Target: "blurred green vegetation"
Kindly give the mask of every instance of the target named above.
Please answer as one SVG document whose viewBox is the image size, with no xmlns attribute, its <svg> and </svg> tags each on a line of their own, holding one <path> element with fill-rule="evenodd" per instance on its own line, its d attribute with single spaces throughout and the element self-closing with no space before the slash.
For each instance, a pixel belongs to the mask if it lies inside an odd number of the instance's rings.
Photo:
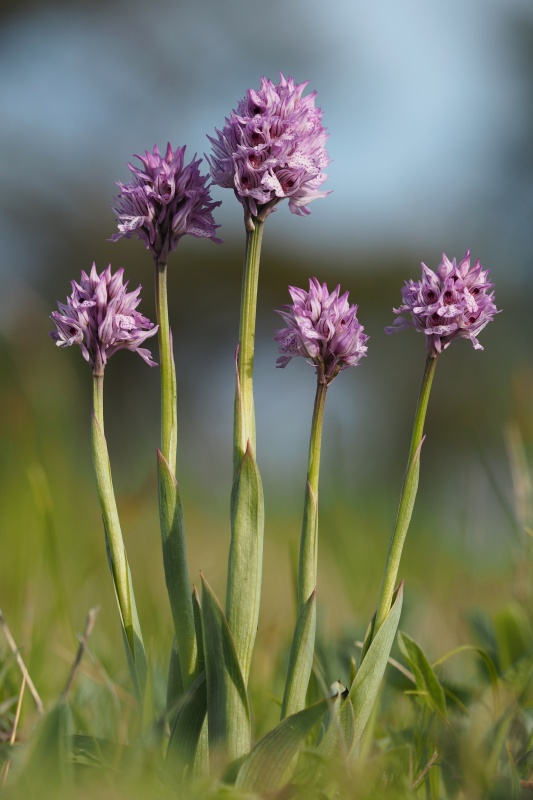
<svg viewBox="0 0 533 800">
<path fill-rule="evenodd" d="M 50 708 L 64 687 L 89 607 L 101 609 L 71 695 L 71 729 L 76 732 L 133 747 L 138 725 L 122 646 L 92 470 L 89 439 L 90 373 L 78 350 L 56 351 L 47 335 L 54 300 L 68 294 L 67 275 L 57 274 L 26 291 L 23 311 L 4 319 L 0 343 L 1 511 L 0 606 L 46 707 Z M 497 302 L 505 310 L 483 334 L 484 353 L 477 353 L 460 340 L 440 360 L 430 405 L 419 495 L 400 572 L 407 586 L 401 627 L 421 645 L 432 661 L 456 647 L 476 642 L 473 627 L 495 638 L 500 670 L 510 670 L 531 648 L 531 554 L 524 544 L 532 524 L 526 466 L 533 445 L 533 375 L 528 349 L 531 321 L 525 296 L 498 282 Z M 349 664 L 374 609 L 399 493 L 424 355 L 422 339 L 414 333 L 387 339 L 382 331 L 398 301 L 402 279 L 419 274 L 416 260 L 408 254 L 392 259 L 386 253 L 371 263 L 342 253 L 334 276 L 360 306 L 359 317 L 371 335 L 369 356 L 358 369 L 342 375 L 331 389 L 327 407 L 320 495 L 319 650 L 326 683 L 349 680 Z M 201 259 L 188 243 L 175 258 L 171 278 L 173 327 L 178 371 L 180 438 L 178 474 L 184 501 L 192 582 L 201 569 L 223 597 L 228 544 L 233 358 L 239 301 L 240 257 L 236 250 L 204 247 Z M 266 533 L 262 612 L 250 685 L 256 738 L 271 728 L 277 720 L 295 608 L 292 572 L 300 528 L 307 440 L 314 385 L 312 370 L 303 363 L 275 372 L 272 329 L 278 324 L 272 310 L 287 301 L 286 284 L 305 285 L 310 274 L 321 277 L 320 265 L 303 258 L 288 261 L 271 249 L 267 236 L 260 292 L 257 359 L 258 457 L 265 481 Z M 154 711 L 161 716 L 172 628 L 161 561 L 156 498 L 155 454 L 159 433 L 158 373 L 126 352 L 112 359 L 106 375 L 106 424 L 123 528 L 151 665 Z M 383 738 L 388 723 L 396 727 L 398 764 L 413 744 L 405 732 L 420 713 L 398 690 L 398 679 L 389 674 L 373 757 L 358 795 L 364 798 L 380 769 L 398 774 Z M 21 676 L 0 630 L 0 738 L 7 740 L 12 729 Z M 149 258 L 130 243 L 120 244 L 113 264 L 129 259 L 131 284 L 145 283 L 143 310 L 154 318 Z M 459 655 L 446 666 L 446 679 L 460 691 L 480 692 L 479 668 L 474 659 Z M 131 796 L 145 796 L 157 772 L 157 743 L 141 758 L 144 778 L 124 785 Z M 35 707 L 26 690 L 18 732 L 19 741 L 37 740 Z M 272 422 L 269 405 L 283 412 L 271 437 L 261 416 Z M 83 246 L 72 275 L 87 267 Z M 280 395 L 288 381 L 293 409 Z M 514 638 L 507 635 L 509 613 L 518 632 Z M 420 770 L 421 748 L 408 770 Z M 88 796 L 97 797 L 99 789 L 89 782 Z"/>
</svg>

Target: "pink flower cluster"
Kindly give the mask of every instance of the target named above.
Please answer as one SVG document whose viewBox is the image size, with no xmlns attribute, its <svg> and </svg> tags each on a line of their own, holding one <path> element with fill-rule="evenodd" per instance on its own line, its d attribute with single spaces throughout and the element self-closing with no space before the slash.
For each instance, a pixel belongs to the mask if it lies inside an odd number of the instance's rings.
<svg viewBox="0 0 533 800">
<path fill-rule="evenodd" d="M 307 83 L 295 84 L 292 78 L 285 79 L 280 73 L 280 83 L 275 85 L 263 76 L 260 90 L 249 89 L 245 97 L 231 114 L 222 131 L 216 130 L 217 138 L 208 137 L 213 145 L 213 155 L 210 160 L 212 181 L 221 187 L 232 188 L 245 209 L 245 216 L 248 226 L 253 225 L 252 216 L 262 221 L 282 199 L 288 198 L 290 212 L 301 215 L 309 214 L 308 203 L 329 193 L 318 190 L 328 176 L 321 171 L 331 162 L 324 146 L 328 135 L 321 122 L 323 111 L 315 106 L 316 91 L 302 98 Z"/>
<path fill-rule="evenodd" d="M 470 250 L 457 266 L 455 257 L 452 262 L 443 254 L 441 263 L 435 272 L 422 263 L 422 277 L 420 281 L 408 280 L 402 290 L 403 305 L 392 310 L 399 315 L 392 325 L 384 330 L 389 334 L 408 328 L 414 328 L 425 335 L 428 356 L 436 356 L 448 347 L 453 339 L 458 337 L 470 339 L 475 349 L 483 349 L 477 338 L 478 334 L 498 312 L 494 302 L 493 284 L 488 281 L 488 270 L 483 269 L 479 260 L 470 266 Z"/>
<path fill-rule="evenodd" d="M 357 365 L 360 359 L 366 355 L 368 337 L 363 331 L 363 326 L 356 320 L 357 306 L 348 304 L 348 291 L 340 297 L 340 285 L 330 294 L 325 283 L 321 285 L 316 278 L 311 278 L 308 292 L 290 285 L 289 290 L 293 303 L 285 306 L 278 311 L 288 326 L 277 331 L 274 339 L 278 342 L 281 355 L 277 361 L 277 366 L 284 368 L 295 355 L 307 358 L 316 368 L 319 381 L 329 384 L 341 370 Z"/>
<path fill-rule="evenodd" d="M 65 303 L 58 302 L 59 311 L 52 312 L 51 317 L 57 328 L 49 334 L 59 347 L 67 347 L 78 343 L 84 357 L 91 365 L 95 375 L 101 375 L 108 359 L 121 348 L 136 352 L 151 366 L 157 366 L 148 350 L 140 346 L 146 339 L 156 334 L 158 327 L 136 310 L 140 302 L 140 286 L 133 292 L 126 292 L 128 283 L 123 284 L 123 269 L 119 269 L 112 276 L 110 264 L 100 275 L 94 263 L 89 276 L 82 270 L 80 283 L 72 281 L 72 293 Z"/>
<path fill-rule="evenodd" d="M 199 169 L 201 159 L 194 160 L 184 167 L 185 146 L 174 150 L 168 142 L 165 156 L 160 155 L 158 148 L 154 146 L 153 153 L 146 151 L 145 157 L 137 156 L 142 164 L 142 169 L 128 164 L 134 180 L 127 184 L 118 183 L 121 193 L 116 199 L 115 210 L 119 232 L 110 237 L 113 242 L 123 237 L 129 238 L 136 236 L 143 240 L 157 261 L 166 261 L 168 254 L 176 249 L 179 239 L 186 234 L 201 238 L 208 238 L 217 243 L 222 241 L 216 237 L 216 230 L 219 226 L 213 221 L 212 210 L 221 204 L 211 200 L 209 188 L 206 184 L 207 176 L 201 176 Z"/>
</svg>

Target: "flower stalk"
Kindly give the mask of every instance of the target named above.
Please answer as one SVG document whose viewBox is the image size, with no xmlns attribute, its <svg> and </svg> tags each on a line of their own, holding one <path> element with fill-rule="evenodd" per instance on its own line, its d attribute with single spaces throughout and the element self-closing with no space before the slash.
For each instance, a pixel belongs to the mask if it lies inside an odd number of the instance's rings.
<svg viewBox="0 0 533 800">
<path fill-rule="evenodd" d="M 155 288 L 157 315 L 159 322 L 159 341 L 161 376 L 161 449 L 158 453 L 159 498 L 160 520 L 165 575 L 175 630 L 175 646 L 172 650 L 170 676 L 178 675 L 178 660 L 184 689 L 189 687 L 197 673 L 197 648 L 190 591 L 182 507 L 175 475 L 177 447 L 176 375 L 172 349 L 172 336 L 169 323 L 167 292 L 167 260 L 169 253 L 175 251 L 181 238 L 186 235 L 221 243 L 215 232 L 219 226 L 214 222 L 212 212 L 220 203 L 211 200 L 207 176 L 200 173 L 200 158 L 185 164 L 185 147 L 173 148 L 169 142 L 163 155 L 156 146 L 138 158 L 142 166 L 128 165 L 133 178 L 128 184 L 118 183 L 120 190 L 114 209 L 117 215 L 118 232 L 110 238 L 113 242 L 121 238 L 139 238 L 151 253 L 155 263 Z M 169 677 L 169 706 L 173 705 L 177 698 L 179 682 Z"/>
<path fill-rule="evenodd" d="M 317 579 L 318 512 L 318 496 L 320 461 L 323 420 L 326 396 L 328 386 L 324 378 L 318 380 L 314 404 L 308 458 L 308 467 L 302 528 L 300 546 L 298 582 L 298 612 L 303 607 L 316 587 Z"/>
<path fill-rule="evenodd" d="M 406 536 L 410 522 L 418 488 L 420 463 L 420 451 L 423 440 L 423 433 L 429 398 L 438 358 L 437 356 L 427 356 L 426 363 L 416 410 L 407 465 L 394 529 L 391 537 L 381 589 L 379 602 L 372 634 L 373 638 L 385 619 L 390 609 L 397 578 L 400 561 Z"/>
<path fill-rule="evenodd" d="M 278 311 L 288 326 L 277 331 L 274 338 L 279 344 L 280 355 L 277 362 L 278 367 L 285 368 L 294 356 L 304 357 L 315 369 L 317 381 L 309 447 L 307 476 L 298 570 L 298 614 L 292 643 L 281 713 L 281 720 L 304 709 L 308 685 L 312 668 L 316 629 L 316 600 L 318 533 L 318 495 L 321 445 L 324 409 L 328 387 L 341 371 L 357 364 L 366 355 L 368 338 L 357 318 L 357 306 L 348 304 L 348 291 L 340 296 L 340 286 L 330 293 L 326 285 L 314 278 L 309 281 L 309 292 L 292 286 L 288 288 L 293 302 Z"/>
<path fill-rule="evenodd" d="M 143 639 L 137 613 L 131 577 L 123 539 L 113 486 L 108 452 L 104 431 L 103 390 L 104 381 L 103 368 L 95 372 L 93 376 L 92 448 L 97 485 L 105 532 L 107 552 L 121 618 L 129 666 L 139 702 L 142 700 L 146 676 L 146 660 Z"/>
<path fill-rule="evenodd" d="M 498 312 L 494 300 L 493 284 L 488 281 L 488 270 L 483 269 L 478 259 L 472 266 L 469 250 L 458 264 L 455 257 L 451 262 L 443 252 L 441 262 L 435 272 L 422 263 L 422 276 L 420 281 L 408 280 L 402 290 L 402 305 L 393 310 L 398 315 L 393 325 L 385 328 L 388 335 L 411 327 L 425 336 L 427 359 L 416 411 L 408 459 L 396 520 L 389 547 L 377 612 L 366 640 L 362 655 L 363 659 L 374 637 L 388 615 L 391 605 L 404 543 L 411 518 L 418 487 L 421 448 L 428 402 L 438 357 L 457 338 L 467 338 L 476 350 L 484 349 L 476 337 Z"/>
<path fill-rule="evenodd" d="M 103 395 L 104 369 L 110 357 L 119 350 L 126 349 L 137 353 L 150 366 L 156 366 L 149 350 L 140 346 L 159 330 L 137 310 L 140 300 L 140 285 L 134 292 L 128 292 L 122 268 L 112 274 L 111 265 L 99 274 L 94 263 L 89 274 L 82 270 L 80 282 L 72 281 L 72 292 L 65 303 L 58 302 L 58 310 L 51 313 L 56 329 L 49 334 L 59 347 L 69 347 L 75 344 L 79 345 L 84 359 L 92 366 L 93 381 L 92 442 L 93 458 L 104 525 L 108 557 L 120 613 L 128 662 L 138 701 L 142 705 L 146 675 L 146 660 L 142 635 L 136 609 L 131 576 L 127 560 L 113 488 L 110 464 L 104 430 L 104 416 Z"/>
<path fill-rule="evenodd" d="M 158 341 L 161 382 L 161 452 L 172 469 L 175 469 L 177 453 L 177 399 L 175 373 L 168 309 L 167 284 L 167 264 L 155 259 L 155 291 L 156 311 L 159 327 Z"/>
<path fill-rule="evenodd" d="M 237 656 L 241 667 L 245 686 L 247 684 L 258 623 L 262 574 L 264 519 L 264 505 L 262 484 L 255 458 L 256 439 L 253 391 L 253 372 L 257 298 L 263 223 L 255 219 L 253 229 L 247 230 L 243 272 L 239 337 L 239 344 L 236 366 L 236 386 L 234 408 L 233 477 L 231 503 L 231 538 L 228 562 L 228 575 L 226 597 L 226 617 L 234 639 Z"/>
<path fill-rule="evenodd" d="M 161 377 L 161 450 L 158 454 L 159 506 L 165 576 L 175 631 L 176 649 L 178 654 L 183 687 L 187 690 L 197 674 L 197 645 L 187 559 L 184 522 L 178 486 L 175 476 L 177 449 L 177 399 L 175 366 L 172 348 L 172 336 L 169 322 L 167 288 L 167 264 L 155 258 L 155 290 Z"/>
<path fill-rule="evenodd" d="M 238 380 L 236 384 L 236 390 L 234 410 L 234 433 L 233 454 L 234 476 L 239 468 L 249 442 L 255 454 L 256 448 L 255 416 L 253 392 L 253 373 L 257 301 L 261 248 L 264 223 L 255 220 L 253 230 L 247 230 L 241 295 L 241 309 L 239 335 L 239 347 L 237 359 Z"/>
<path fill-rule="evenodd" d="M 328 385 L 323 375 L 319 375 L 315 397 L 308 456 L 308 465 L 300 546 L 298 577 L 298 614 L 293 638 L 281 711 L 281 719 L 304 709 L 309 680 L 312 668 L 316 629 L 316 599 L 318 536 L 318 496 L 321 444 L 324 410 Z"/>
</svg>

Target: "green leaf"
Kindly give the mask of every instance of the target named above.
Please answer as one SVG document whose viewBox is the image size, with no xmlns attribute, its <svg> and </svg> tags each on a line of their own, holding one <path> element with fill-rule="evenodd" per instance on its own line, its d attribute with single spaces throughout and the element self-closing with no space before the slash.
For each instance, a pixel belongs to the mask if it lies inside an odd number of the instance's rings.
<svg viewBox="0 0 533 800">
<path fill-rule="evenodd" d="M 451 657 L 462 652 L 472 652 L 477 654 L 483 662 L 486 668 L 493 691 L 496 713 L 499 713 L 499 678 L 498 671 L 491 657 L 487 651 L 480 647 L 472 645 L 462 645 L 445 654 L 432 664 L 433 669 Z"/>
<path fill-rule="evenodd" d="M 184 687 L 188 688 L 197 674 L 197 648 L 186 551 L 184 522 L 180 496 L 176 480 L 168 463 L 158 449 L 157 453 L 158 467 L 159 506 L 163 559 L 166 583 L 174 625 L 176 640 Z"/>
<path fill-rule="evenodd" d="M 194 763 L 199 741 L 207 710 L 207 687 L 205 670 L 196 679 L 182 700 L 175 717 L 170 736 L 167 752 L 167 763 L 180 783 L 192 777 Z"/>
<path fill-rule="evenodd" d="M 146 676 L 146 657 L 139 619 L 137 612 L 130 569 L 123 540 L 113 487 L 107 444 L 101 423 L 93 410 L 92 419 L 92 438 L 93 456 L 103 520 L 107 555 L 121 621 L 121 626 L 129 668 L 140 709 L 142 710 Z"/>
<path fill-rule="evenodd" d="M 328 708 L 328 700 L 323 700 L 287 718 L 280 723 L 258 743 L 244 761 L 239 771 L 235 786 L 250 791 L 271 791 L 277 789 L 287 781 L 294 759 L 298 752 L 304 739 L 323 716 Z"/>
<path fill-rule="evenodd" d="M 200 600 L 197 588 L 193 585 L 192 600 L 196 639 L 197 643 L 197 657 L 198 669 L 199 675 L 205 668 L 205 659 L 203 647 L 203 635 L 202 616 Z"/>
<path fill-rule="evenodd" d="M 250 443 L 247 448 L 235 477 L 231 497 L 231 541 L 229 558 L 226 603 L 227 620 L 232 633 L 245 684 L 247 683 L 258 623 L 260 600 L 263 550 L 264 512 L 263 490 L 260 476 Z"/>
<path fill-rule="evenodd" d="M 93 460 L 106 536 L 106 542 L 108 550 L 109 565 L 112 573 L 116 594 L 124 621 L 126 633 L 130 641 L 130 646 L 134 646 L 129 634 L 131 625 L 128 591 L 128 582 L 126 572 L 126 554 L 121 529 L 113 486 L 107 444 L 102 425 L 93 410 L 92 417 L 92 442 Z"/>
<path fill-rule="evenodd" d="M 131 574 L 125 553 L 125 568 L 128 590 L 127 600 L 130 618 L 130 623 L 127 627 L 122 611 L 115 582 L 114 581 L 115 594 L 119 611 L 123 639 L 130 675 L 134 687 L 134 691 L 142 716 L 147 672 L 147 661 L 133 589 Z M 112 574 L 114 576 L 110 541 L 104 520 L 104 528 L 108 561 Z"/>
<path fill-rule="evenodd" d="M 71 754 L 75 763 L 83 763 L 100 768 L 125 769 L 134 764 L 143 755 L 140 748 L 130 746 L 107 739 L 81 734 L 76 734 L 71 737 Z"/>
<path fill-rule="evenodd" d="M 396 591 L 393 599 L 391 608 L 369 647 L 350 688 L 349 697 L 353 705 L 355 720 L 352 748 L 352 754 L 363 733 L 380 689 L 383 676 L 392 645 L 396 634 L 401 612 L 403 597 L 403 581 Z"/>
<path fill-rule="evenodd" d="M 67 757 L 70 747 L 70 736 L 72 725 L 71 712 L 68 703 L 60 701 L 53 706 L 42 719 L 37 729 L 32 736 L 25 766 L 22 776 L 22 781 L 26 786 L 26 793 L 20 796 L 35 797 L 40 797 L 44 786 L 54 786 L 58 797 L 64 797 L 60 790 L 71 777 L 71 772 Z"/>
<path fill-rule="evenodd" d="M 173 715 L 180 699 L 184 692 L 179 655 L 177 648 L 176 636 L 174 636 L 170 655 L 168 671 L 166 697 L 166 704 L 167 712 L 170 716 L 172 725 Z"/>
<path fill-rule="evenodd" d="M 302 607 L 299 613 L 292 643 L 281 713 L 281 719 L 303 709 L 305 705 L 306 694 L 312 669 L 316 626 L 316 591 L 313 591 L 307 602 Z"/>
<path fill-rule="evenodd" d="M 348 691 L 340 685 L 340 693 L 334 697 L 324 723 L 326 732 L 317 749 L 323 756 L 330 757 L 337 753 L 349 754 L 354 746 L 355 732 L 355 717 L 352 703 L 348 697 Z"/>
<path fill-rule="evenodd" d="M 498 647 L 498 656 L 502 672 L 507 670 L 524 656 L 531 652 L 533 639 L 533 633 L 524 608 L 517 602 L 513 602 L 498 610 L 494 617 L 494 625 Z"/>
<path fill-rule="evenodd" d="M 444 691 L 434 671 L 425 655 L 419 645 L 410 638 L 407 634 L 401 632 L 397 635 L 400 648 L 415 678 L 416 687 L 424 699 L 431 710 L 439 714 L 441 717 L 446 718 L 446 704 Z"/>
<path fill-rule="evenodd" d="M 251 724 L 246 687 L 239 663 L 232 635 L 219 602 L 202 574 L 202 598 L 203 642 L 207 681 L 207 700 L 209 743 L 210 749 L 222 749 L 229 760 L 237 759 L 249 752 L 251 741 Z"/>
<path fill-rule="evenodd" d="M 516 762 L 515 762 L 509 742 L 507 742 L 506 747 L 510 771 L 511 800 L 520 800 L 522 793 L 519 775 L 517 769 Z"/>
<path fill-rule="evenodd" d="M 208 723 L 207 716 L 205 716 L 196 751 L 194 766 L 194 777 L 205 776 L 209 775 L 209 754 L 208 731 Z M 192 598 L 198 653 L 198 670 L 205 673 L 205 659 L 203 647 L 203 635 L 202 614 L 200 600 L 198 592 L 195 586 L 193 586 Z"/>
</svg>

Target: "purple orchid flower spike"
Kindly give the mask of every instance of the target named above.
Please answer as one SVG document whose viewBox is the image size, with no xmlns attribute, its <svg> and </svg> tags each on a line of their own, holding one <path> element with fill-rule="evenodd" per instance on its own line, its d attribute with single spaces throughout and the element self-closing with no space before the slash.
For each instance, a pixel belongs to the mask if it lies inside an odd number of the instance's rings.
<svg viewBox="0 0 533 800">
<path fill-rule="evenodd" d="M 122 238 L 139 237 L 158 262 L 166 262 L 169 253 L 175 250 L 180 239 L 186 234 L 199 238 L 208 238 L 217 243 L 222 242 L 216 235 L 216 230 L 219 226 L 214 222 L 212 211 L 221 203 L 212 201 L 206 175 L 202 176 L 199 169 L 202 159 L 194 159 L 184 167 L 185 146 L 174 150 L 168 142 L 165 156 L 161 155 L 156 145 L 151 153 L 147 150 L 144 157 L 138 156 L 143 168 L 128 164 L 133 176 L 132 182 L 125 184 L 118 182 L 121 193 L 116 199 L 115 210 L 119 232 L 110 237 L 112 242 Z"/>
<path fill-rule="evenodd" d="M 294 302 L 277 311 L 287 323 L 287 327 L 277 331 L 274 339 L 278 342 L 281 355 L 277 361 L 277 366 L 284 368 L 295 355 L 307 358 L 316 368 L 319 382 L 331 383 L 341 370 L 357 365 L 362 357 L 366 356 L 368 336 L 363 332 L 363 327 L 357 320 L 357 305 L 349 305 L 347 291 L 340 297 L 340 285 L 330 294 L 325 283 L 321 285 L 316 278 L 311 278 L 309 291 L 290 286 L 288 290 Z"/>
<path fill-rule="evenodd" d="M 455 257 L 452 262 L 443 254 L 441 263 L 435 273 L 422 262 L 422 277 L 420 281 L 408 280 L 402 290 L 403 305 L 393 310 L 395 314 L 408 316 L 398 316 L 392 325 L 384 329 L 388 335 L 411 327 L 425 334 L 428 357 L 435 357 L 448 347 L 454 338 L 465 338 L 471 341 L 475 349 L 483 349 L 477 338 L 478 334 L 499 312 L 494 302 L 494 292 L 489 291 L 494 285 L 488 281 L 488 270 L 483 269 L 479 260 L 470 266 L 470 251 L 467 251 L 461 262 L 457 265 Z"/>
<path fill-rule="evenodd" d="M 141 285 L 134 292 L 126 292 L 128 282 L 123 283 L 123 268 L 119 269 L 112 275 L 110 265 L 99 275 L 94 262 L 89 276 L 82 270 L 80 284 L 72 280 L 72 293 L 65 303 L 58 302 L 59 311 L 52 312 L 51 317 L 57 328 L 49 334 L 59 347 L 67 347 L 77 343 L 81 348 L 83 356 L 92 366 L 94 375 L 102 375 L 108 359 L 118 350 L 125 349 L 137 352 L 149 366 L 156 366 L 149 350 L 141 346 L 146 339 L 156 334 L 158 327 L 136 310 L 140 302 Z"/>
<path fill-rule="evenodd" d="M 307 82 L 297 85 L 292 78 L 286 79 L 280 72 L 280 83 L 275 85 L 263 76 L 260 90 L 249 89 L 245 97 L 232 112 L 222 131 L 216 130 L 217 138 L 208 137 L 213 145 L 213 156 L 209 159 L 212 181 L 219 186 L 233 189 L 237 198 L 244 207 L 247 228 L 253 229 L 253 216 L 263 222 L 281 200 L 288 198 L 290 212 L 300 215 L 309 215 L 308 203 L 329 194 L 318 189 L 328 177 L 322 171 L 330 162 L 325 146 L 328 135 L 321 122 L 323 111 L 315 106 L 316 91 L 302 98 Z"/>
</svg>

